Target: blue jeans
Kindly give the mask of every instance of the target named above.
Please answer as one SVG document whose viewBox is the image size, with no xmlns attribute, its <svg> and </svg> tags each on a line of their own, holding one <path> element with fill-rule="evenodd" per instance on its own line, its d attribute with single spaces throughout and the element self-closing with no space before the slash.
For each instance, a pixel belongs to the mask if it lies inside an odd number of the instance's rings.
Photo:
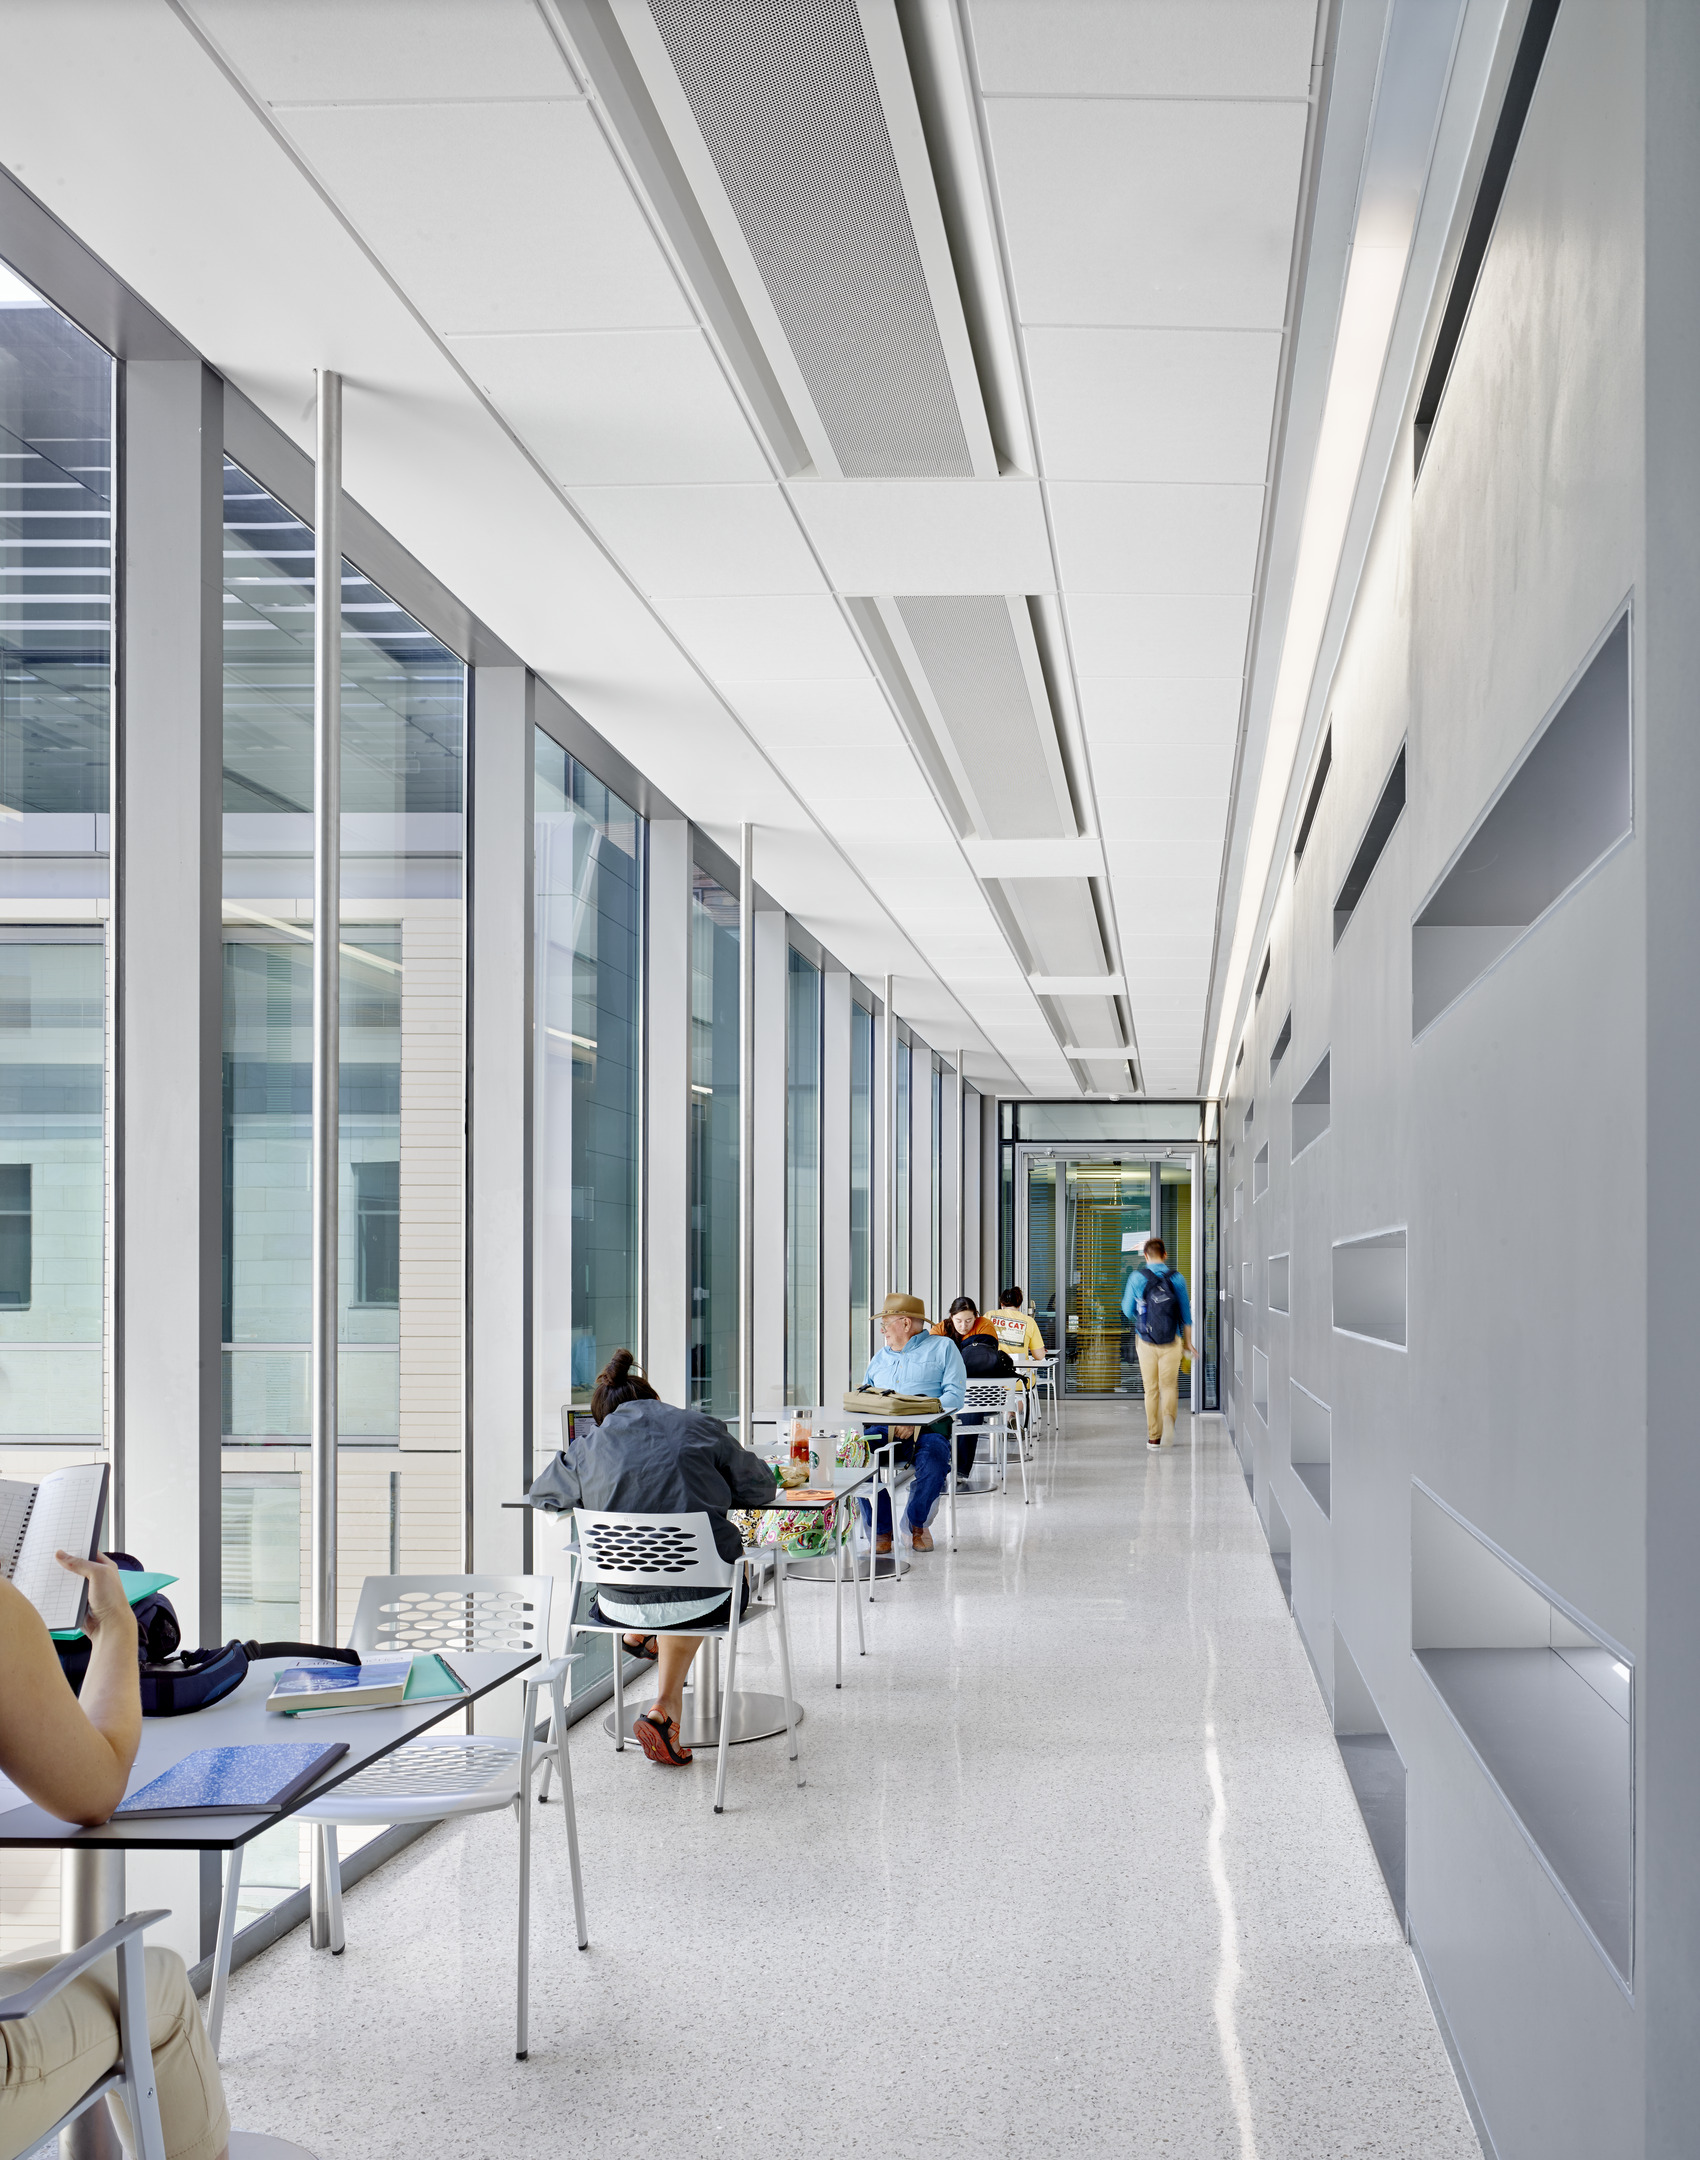
<svg viewBox="0 0 1700 2160">
<path fill-rule="evenodd" d="M 914 1474 L 906 1511 L 906 1522 L 911 1531 L 924 1527 L 946 1484 L 950 1466 L 949 1427 L 943 1423 L 922 1427 L 914 1444 Z M 878 1494 L 877 1536 L 888 1537 L 893 1533 L 889 1492 L 882 1487 Z M 867 1521 L 867 1503 L 862 1501 L 863 1521 Z M 884 1429 L 868 1427 L 870 1433 Z"/>
</svg>

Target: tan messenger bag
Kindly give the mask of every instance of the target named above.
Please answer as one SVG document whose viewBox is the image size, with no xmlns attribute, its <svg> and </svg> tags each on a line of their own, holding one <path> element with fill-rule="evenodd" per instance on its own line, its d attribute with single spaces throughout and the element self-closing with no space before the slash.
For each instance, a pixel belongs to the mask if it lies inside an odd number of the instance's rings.
<svg viewBox="0 0 1700 2160">
<path fill-rule="evenodd" d="M 861 1387 L 844 1393 L 842 1407 L 846 1413 L 872 1419 L 912 1422 L 928 1422 L 944 1415 L 940 1399 Z"/>
</svg>

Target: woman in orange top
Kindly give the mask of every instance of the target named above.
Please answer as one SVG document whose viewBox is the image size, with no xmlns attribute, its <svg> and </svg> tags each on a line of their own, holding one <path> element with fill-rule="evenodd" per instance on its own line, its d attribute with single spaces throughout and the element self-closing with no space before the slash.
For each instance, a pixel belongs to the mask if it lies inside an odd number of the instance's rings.
<svg viewBox="0 0 1700 2160">
<path fill-rule="evenodd" d="M 960 1341 L 972 1335 L 987 1335 L 996 1338 L 997 1328 L 989 1317 L 981 1315 L 975 1301 L 965 1294 L 952 1301 L 947 1318 L 934 1324 L 930 1332 L 936 1335 L 952 1335 Z"/>
</svg>

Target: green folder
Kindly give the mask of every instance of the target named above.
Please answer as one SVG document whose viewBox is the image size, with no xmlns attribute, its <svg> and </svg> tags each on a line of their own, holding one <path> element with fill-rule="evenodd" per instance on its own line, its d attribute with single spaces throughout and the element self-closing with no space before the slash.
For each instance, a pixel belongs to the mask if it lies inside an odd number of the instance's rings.
<svg viewBox="0 0 1700 2160">
<path fill-rule="evenodd" d="M 176 1582 L 179 1578 L 167 1573 L 121 1569 L 119 1573 L 129 1604 L 133 1607 L 149 1596 Z M 81 1630 L 56 1630 L 52 1632 L 54 1641 L 74 1642 L 81 1639 Z"/>
<path fill-rule="evenodd" d="M 415 1655 L 403 1700 L 407 1702 L 463 1695 L 470 1692 L 438 1655 L 432 1653 Z"/>
</svg>

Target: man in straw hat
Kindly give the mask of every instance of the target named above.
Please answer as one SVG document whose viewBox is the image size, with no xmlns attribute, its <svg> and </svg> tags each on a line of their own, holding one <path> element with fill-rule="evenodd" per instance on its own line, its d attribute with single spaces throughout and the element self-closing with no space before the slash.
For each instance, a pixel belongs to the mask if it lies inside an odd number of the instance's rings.
<svg viewBox="0 0 1700 2160">
<path fill-rule="evenodd" d="M 885 1298 L 880 1316 L 884 1347 L 871 1358 L 861 1385 L 907 1395 L 937 1398 L 945 1415 L 925 1425 L 895 1424 L 888 1428 L 897 1439 L 914 1441 L 914 1472 L 904 1524 L 915 1552 L 934 1548 L 927 1524 L 949 1475 L 949 1414 L 964 1407 L 967 1377 L 962 1357 L 952 1338 L 928 1334 L 923 1301 L 906 1293 L 893 1293 Z M 881 1490 L 875 1550 L 888 1553 L 893 1546 L 890 1495 Z"/>
</svg>

